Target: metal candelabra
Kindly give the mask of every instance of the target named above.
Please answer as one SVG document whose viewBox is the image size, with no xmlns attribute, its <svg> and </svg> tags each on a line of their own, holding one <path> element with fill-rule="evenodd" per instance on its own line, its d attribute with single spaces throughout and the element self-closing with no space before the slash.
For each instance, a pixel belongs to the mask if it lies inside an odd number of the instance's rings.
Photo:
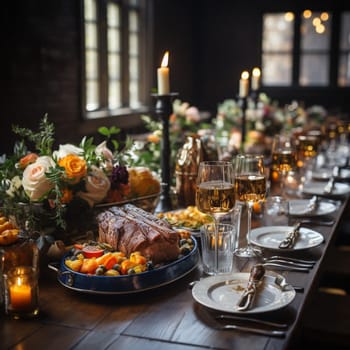
<svg viewBox="0 0 350 350">
<path fill-rule="evenodd" d="M 161 120 L 162 124 L 161 156 L 161 190 L 160 199 L 158 204 L 155 210 L 156 213 L 161 212 L 172 210 L 172 203 L 170 193 L 171 174 L 170 171 L 170 159 L 171 151 L 170 147 L 169 130 L 169 118 L 172 113 L 172 105 L 173 99 L 179 94 L 175 93 L 172 93 L 164 95 L 153 94 L 151 95 L 156 99 L 155 110 L 157 117 Z"/>
<path fill-rule="evenodd" d="M 247 97 L 239 97 L 239 105 L 242 111 L 242 120 L 241 139 L 241 144 L 240 149 L 241 147 L 241 152 L 244 152 L 244 147 L 246 139 L 246 119 L 247 101 Z"/>
</svg>

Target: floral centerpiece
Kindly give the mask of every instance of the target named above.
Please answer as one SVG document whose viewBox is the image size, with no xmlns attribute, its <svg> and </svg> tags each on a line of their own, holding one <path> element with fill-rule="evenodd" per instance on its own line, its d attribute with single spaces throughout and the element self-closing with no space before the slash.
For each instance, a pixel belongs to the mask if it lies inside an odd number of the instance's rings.
<svg viewBox="0 0 350 350">
<path fill-rule="evenodd" d="M 4 156 L 0 165 L 0 211 L 7 215 L 15 217 L 18 224 L 28 230 L 37 231 L 43 231 L 47 234 L 88 228 L 91 223 L 88 219 L 93 219 L 92 209 L 99 203 L 112 202 L 128 199 L 131 192 L 128 167 L 123 162 L 122 156 L 130 145 L 129 140 L 123 152 L 118 151 L 119 143 L 112 137 L 120 131 L 115 127 L 110 128 L 100 127 L 99 132 L 107 138 L 101 143 L 95 146 L 93 138 L 84 137 L 79 145 L 63 144 L 54 149 L 54 126 L 46 116 L 41 121 L 37 132 L 13 125 L 13 132 L 22 138 L 16 142 L 13 154 L 9 156 Z"/>
<path fill-rule="evenodd" d="M 256 102 L 250 98 L 247 99 L 246 120 L 246 141 L 244 147 L 245 151 L 256 151 L 260 153 L 270 148 L 269 141 L 273 135 L 283 132 L 292 132 L 296 129 L 302 129 L 311 125 L 320 125 L 325 118 L 326 112 L 324 108 L 320 106 L 312 106 L 306 110 L 298 101 L 293 101 L 285 106 L 281 107 L 277 101 L 271 99 L 266 93 L 260 93 Z M 217 137 L 222 147 L 228 147 L 231 154 L 238 151 L 241 147 L 241 136 L 243 113 L 239 102 L 233 99 L 227 99 L 218 105 L 217 115 L 213 122 Z"/>
</svg>

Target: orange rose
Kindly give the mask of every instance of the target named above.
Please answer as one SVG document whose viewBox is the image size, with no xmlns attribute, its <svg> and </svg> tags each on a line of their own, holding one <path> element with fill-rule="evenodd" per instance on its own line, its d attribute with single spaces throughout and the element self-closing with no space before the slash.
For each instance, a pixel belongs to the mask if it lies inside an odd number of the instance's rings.
<svg viewBox="0 0 350 350">
<path fill-rule="evenodd" d="M 21 169 L 25 169 L 27 166 L 28 165 L 34 163 L 38 157 L 38 155 L 34 153 L 30 153 L 20 159 L 19 161 L 19 165 Z"/>
<path fill-rule="evenodd" d="M 70 182 L 70 183 L 75 184 L 79 182 L 81 178 L 82 178 L 86 175 L 87 171 L 87 165 L 85 160 L 75 155 L 71 154 L 69 154 L 59 160 L 58 164 L 65 169 L 67 179 L 68 178 Z"/>
<path fill-rule="evenodd" d="M 62 194 L 61 201 L 63 204 L 67 204 L 67 203 L 71 202 L 71 201 L 73 198 L 73 194 L 71 190 L 67 188 L 66 188 L 62 190 Z"/>
<path fill-rule="evenodd" d="M 171 123 L 175 123 L 177 119 L 177 117 L 175 113 L 172 113 L 169 118 L 169 122 Z"/>
<path fill-rule="evenodd" d="M 149 142 L 156 143 L 156 144 L 160 142 L 160 140 L 159 136 L 153 133 L 149 135 L 148 135 L 147 139 Z"/>
</svg>

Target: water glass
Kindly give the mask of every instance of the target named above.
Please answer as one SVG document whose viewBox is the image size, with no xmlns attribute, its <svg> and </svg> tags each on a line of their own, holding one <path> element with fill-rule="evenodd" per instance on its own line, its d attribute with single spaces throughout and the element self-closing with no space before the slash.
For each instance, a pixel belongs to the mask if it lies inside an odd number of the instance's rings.
<svg viewBox="0 0 350 350">
<path fill-rule="evenodd" d="M 263 226 L 287 226 L 289 221 L 289 201 L 281 196 L 271 196 L 266 199 L 263 205 L 264 209 L 263 216 Z"/>
<path fill-rule="evenodd" d="M 233 256 L 236 234 L 236 230 L 234 224 L 229 224 L 219 223 L 217 228 L 219 233 L 215 233 L 215 225 L 211 223 L 212 224 L 206 224 L 202 226 L 200 231 L 201 235 L 202 261 L 203 269 L 204 273 L 211 275 L 230 273 L 232 270 Z"/>
</svg>

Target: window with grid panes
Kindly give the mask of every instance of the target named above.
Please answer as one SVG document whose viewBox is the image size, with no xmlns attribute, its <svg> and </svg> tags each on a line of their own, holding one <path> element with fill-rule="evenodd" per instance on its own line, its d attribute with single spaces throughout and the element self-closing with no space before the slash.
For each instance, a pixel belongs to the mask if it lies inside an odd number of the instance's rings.
<svg viewBox="0 0 350 350">
<path fill-rule="evenodd" d="M 331 12 L 305 10 L 301 13 L 268 13 L 263 15 L 262 54 L 262 81 L 265 86 L 280 86 L 325 87 L 329 86 L 333 83 L 341 87 L 350 85 L 350 13 L 346 12 L 339 15 L 341 27 L 335 26 L 336 31 L 332 33 L 334 29 L 333 22 L 333 16 Z M 332 62 L 337 64 L 337 81 L 332 81 L 331 70 Z M 339 47 L 339 52 L 332 52 L 332 47 Z M 331 55 L 336 55 L 336 59 L 331 59 Z M 336 45 L 332 44 L 332 40 L 336 40 Z"/>
<path fill-rule="evenodd" d="M 116 115 L 127 114 L 140 109 L 145 105 L 145 99 L 150 89 L 146 85 L 142 62 L 146 62 L 145 51 L 142 45 L 142 36 L 146 34 L 144 26 L 146 13 L 145 6 L 146 0 L 83 0 L 84 22 L 84 82 L 83 95 L 85 115 L 89 119 Z"/>
</svg>

